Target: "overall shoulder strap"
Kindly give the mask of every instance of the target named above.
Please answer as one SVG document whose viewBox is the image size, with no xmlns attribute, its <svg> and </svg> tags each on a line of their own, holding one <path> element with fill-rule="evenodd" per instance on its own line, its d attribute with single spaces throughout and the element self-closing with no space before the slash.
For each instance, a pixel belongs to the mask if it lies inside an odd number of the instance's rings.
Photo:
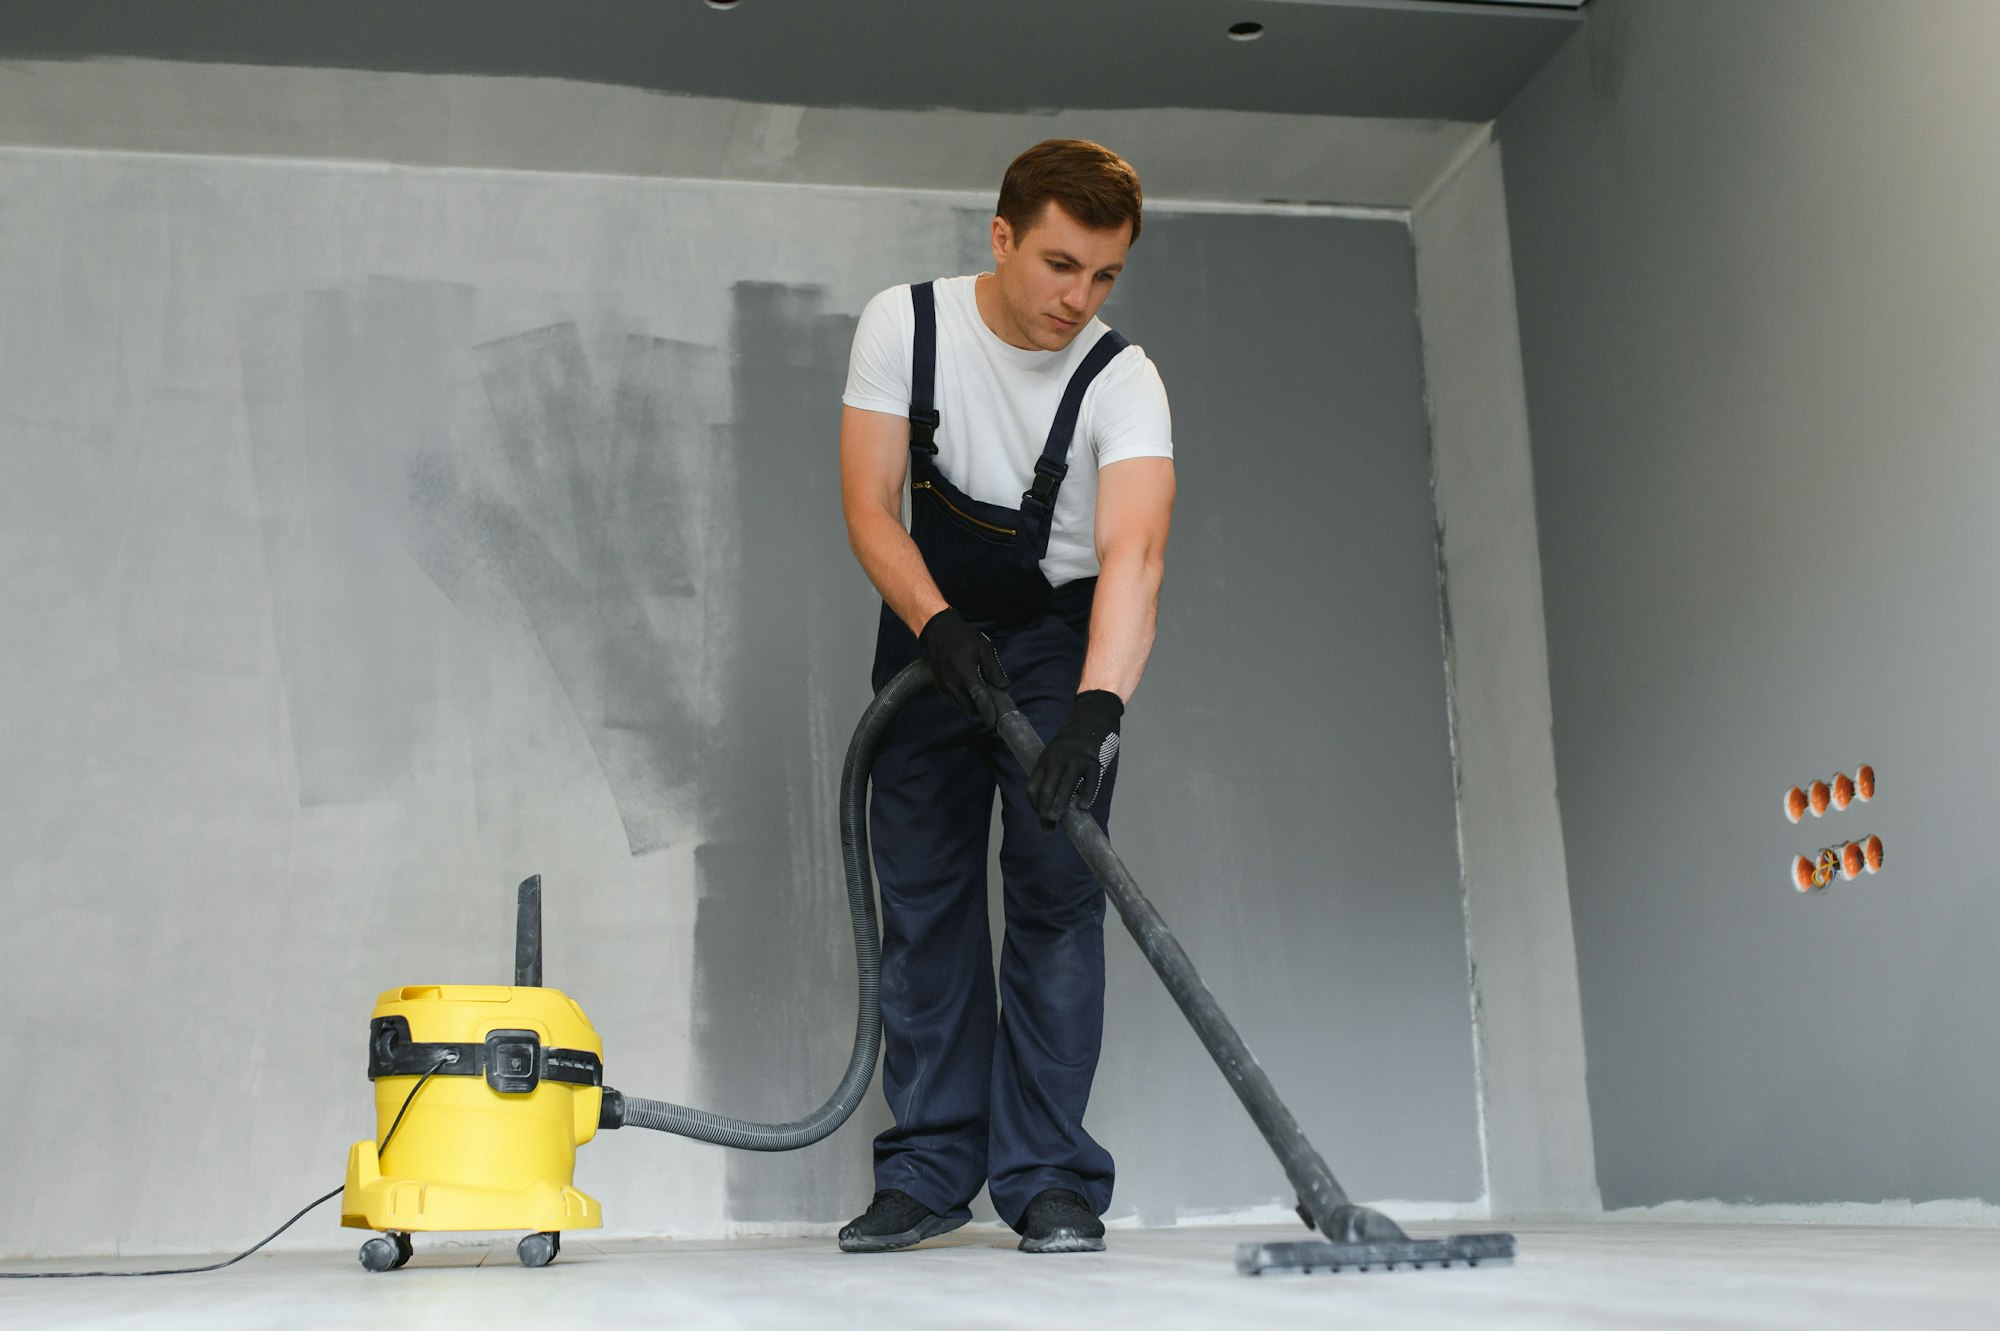
<svg viewBox="0 0 2000 1331">
<path fill-rule="evenodd" d="M 934 282 L 926 281 L 911 286 L 915 326 L 909 419 L 911 423 L 910 448 L 932 455 L 938 453 L 934 438 L 941 417 L 934 407 L 937 330 Z"/>
<path fill-rule="evenodd" d="M 1082 401 L 1091 383 L 1130 343 L 1114 330 L 1108 330 L 1089 351 L 1073 373 L 1065 389 L 1043 451 L 1035 466 L 1035 476 L 1030 488 L 1023 496 L 1024 504 L 1039 504 L 1052 512 L 1062 482 L 1068 471 L 1067 457 L 1071 448 Z"/>
</svg>

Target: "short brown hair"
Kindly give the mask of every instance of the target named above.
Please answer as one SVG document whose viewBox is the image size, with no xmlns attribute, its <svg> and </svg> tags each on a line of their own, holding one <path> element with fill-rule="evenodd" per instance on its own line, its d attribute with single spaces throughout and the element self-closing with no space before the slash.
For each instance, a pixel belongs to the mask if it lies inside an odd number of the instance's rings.
<svg viewBox="0 0 2000 1331">
<path fill-rule="evenodd" d="M 1141 226 L 1142 194 L 1137 172 L 1121 156 L 1091 141 L 1051 138 L 1030 148 L 1014 159 L 1004 175 L 996 211 L 1011 226 L 1017 240 L 1039 220 L 1047 203 L 1055 201 L 1086 228 L 1108 231 L 1130 222 L 1131 240 L 1137 241 Z"/>
</svg>

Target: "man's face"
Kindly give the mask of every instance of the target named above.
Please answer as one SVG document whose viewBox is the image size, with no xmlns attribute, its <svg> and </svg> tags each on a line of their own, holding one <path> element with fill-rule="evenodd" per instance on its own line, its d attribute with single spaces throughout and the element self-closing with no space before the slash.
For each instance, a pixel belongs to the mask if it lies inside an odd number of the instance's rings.
<svg viewBox="0 0 2000 1331">
<path fill-rule="evenodd" d="M 1130 222 L 1109 230 L 1088 229 L 1052 200 L 1031 226 L 1017 236 L 1004 218 L 996 217 L 991 225 L 995 286 L 1000 299 L 1001 337 L 1014 345 L 1054 352 L 1065 348 L 1098 311 L 1108 297 L 1130 247 Z"/>
</svg>

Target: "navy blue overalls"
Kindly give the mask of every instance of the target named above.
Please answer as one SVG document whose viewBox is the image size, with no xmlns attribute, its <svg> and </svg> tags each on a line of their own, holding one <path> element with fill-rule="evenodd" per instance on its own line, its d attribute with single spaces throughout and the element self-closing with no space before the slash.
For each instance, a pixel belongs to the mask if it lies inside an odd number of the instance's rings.
<svg viewBox="0 0 2000 1331">
<path fill-rule="evenodd" d="M 883 911 L 881 1002 L 885 1041 L 882 1084 L 896 1123 L 875 1142 L 876 1187 L 901 1189 L 940 1215 L 962 1216 L 983 1182 L 1001 1218 L 1016 1225 L 1033 1196 L 1049 1187 L 1071 1187 L 1103 1214 L 1112 1197 L 1113 1159 L 1080 1126 L 1102 1042 L 1104 893 L 1063 834 L 1044 834 L 1025 793 L 1026 776 L 1001 739 L 932 689 L 896 716 L 873 769 L 871 832 Z M 936 467 L 936 311 L 932 283 L 912 286 L 916 325 L 910 416 L 911 533 L 941 594 L 992 641 L 1011 682 L 1010 695 L 1046 741 L 1066 720 L 1084 667 L 1094 577 L 1052 588 L 1039 569 L 1085 389 L 1127 342 L 1107 331 L 1074 371 L 1018 511 L 971 499 Z M 996 787 L 1000 797 L 1006 930 L 996 1002 L 987 903 L 988 828 Z M 876 690 L 921 653 L 913 634 L 884 604 L 873 673 Z M 1090 812 L 1105 826 L 1118 770 L 1115 759 Z"/>
</svg>

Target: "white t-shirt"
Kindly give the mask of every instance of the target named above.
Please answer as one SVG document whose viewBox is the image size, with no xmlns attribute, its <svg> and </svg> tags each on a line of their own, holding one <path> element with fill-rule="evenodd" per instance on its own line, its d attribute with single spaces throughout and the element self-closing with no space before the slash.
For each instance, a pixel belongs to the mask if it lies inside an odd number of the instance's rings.
<svg viewBox="0 0 2000 1331">
<path fill-rule="evenodd" d="M 1073 370 L 1109 327 L 1095 317 L 1061 352 L 1015 348 L 990 331 L 977 311 L 972 275 L 936 280 L 937 350 L 935 406 L 941 415 L 936 462 L 946 478 L 974 499 L 1018 509 Z M 1054 586 L 1098 574 L 1093 536 L 1098 469 L 1132 457 L 1172 457 L 1170 412 L 1163 382 L 1140 346 L 1123 350 L 1093 381 L 1084 396 L 1041 570 Z M 851 407 L 908 417 L 916 317 L 908 284 L 881 291 L 864 308 L 856 329 L 843 403 Z"/>
</svg>

